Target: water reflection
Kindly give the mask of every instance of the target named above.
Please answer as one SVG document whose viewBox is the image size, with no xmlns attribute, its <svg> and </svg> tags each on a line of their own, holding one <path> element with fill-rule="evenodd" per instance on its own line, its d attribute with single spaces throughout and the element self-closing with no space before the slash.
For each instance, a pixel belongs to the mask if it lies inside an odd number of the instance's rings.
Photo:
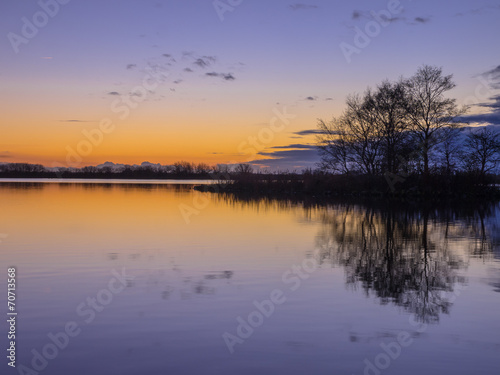
<svg viewBox="0 0 500 375">
<path fill-rule="evenodd" d="M 486 259 L 499 255 L 498 222 L 495 216 L 498 211 L 498 205 L 489 203 L 444 205 L 440 207 L 401 203 L 389 204 L 383 202 L 341 203 L 331 204 L 315 201 L 272 200 L 264 198 L 238 197 L 227 195 L 225 199 L 233 205 L 238 204 L 238 198 L 246 205 L 258 210 L 274 208 L 281 210 L 291 210 L 301 205 L 304 213 L 302 220 L 319 220 L 322 224 L 316 238 L 316 247 L 319 251 L 319 263 L 323 265 L 342 266 L 345 271 L 345 284 L 354 291 L 362 290 L 367 297 L 374 297 L 382 304 L 393 304 L 414 315 L 417 321 L 428 323 L 438 323 L 442 314 L 449 314 L 454 301 L 468 283 L 465 276 L 471 257 Z M 497 279 L 489 283 L 496 291 L 500 291 L 500 283 Z"/>
<path fill-rule="evenodd" d="M 168 268 L 154 269 L 146 268 L 136 274 L 133 281 L 127 279 L 127 288 L 137 288 L 158 294 L 162 300 L 168 300 L 177 297 L 177 299 L 186 300 L 196 296 L 207 295 L 215 295 L 220 281 L 229 281 L 234 276 L 234 271 L 229 270 L 208 272 L 201 275 L 192 274 L 185 270 L 172 258 Z M 150 263 L 157 263 L 156 251 L 144 250 L 142 252 L 127 254 L 123 254 L 116 252 L 109 252 L 106 257 L 108 261 L 118 261 L 122 259 L 126 259 L 133 262 L 141 262 L 144 260 Z"/>
<path fill-rule="evenodd" d="M 146 183 L 139 181 L 112 181 L 106 180 L 91 182 L 80 181 L 78 182 L 58 182 L 57 180 L 49 182 L 25 181 L 4 181 L 0 179 L 0 188 L 14 190 L 44 190 L 58 188 L 56 189 L 71 191 L 75 189 L 83 188 L 84 190 L 97 191 L 107 190 L 108 191 L 149 191 L 154 192 L 158 191 L 181 192 L 191 192 L 193 185 L 188 183 L 168 183 L 168 179 L 165 183 Z"/>
<path fill-rule="evenodd" d="M 457 284 L 463 286 L 467 281 L 459 272 L 467 267 L 467 258 L 450 246 L 450 227 L 440 223 L 434 214 L 425 209 L 423 212 L 391 209 L 381 211 L 371 208 L 352 207 L 346 206 L 323 214 L 322 220 L 324 225 L 317 237 L 317 244 L 321 251 L 321 261 L 345 267 L 347 285 L 354 289 L 361 287 L 367 296 L 373 293 L 382 304 L 394 303 L 408 312 L 415 314 L 418 320 L 428 323 L 439 321 L 439 315 L 449 313 Z"/>
</svg>

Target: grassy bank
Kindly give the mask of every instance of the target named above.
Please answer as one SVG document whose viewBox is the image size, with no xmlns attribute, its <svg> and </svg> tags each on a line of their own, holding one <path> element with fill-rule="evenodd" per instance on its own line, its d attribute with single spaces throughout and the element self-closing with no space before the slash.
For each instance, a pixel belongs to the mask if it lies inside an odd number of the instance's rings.
<svg viewBox="0 0 500 375">
<path fill-rule="evenodd" d="M 498 182 L 495 176 L 480 177 L 474 174 L 435 175 L 383 176 L 355 175 L 338 175 L 319 173 L 267 175 L 255 174 L 242 174 L 232 176 L 232 180 L 208 186 L 197 186 L 196 190 L 243 195 L 251 195 L 273 197 L 313 197 L 318 198 L 341 197 L 369 197 L 392 198 L 408 198 L 420 200 L 453 199 L 475 198 L 500 199 L 500 190 L 494 185 Z"/>
</svg>

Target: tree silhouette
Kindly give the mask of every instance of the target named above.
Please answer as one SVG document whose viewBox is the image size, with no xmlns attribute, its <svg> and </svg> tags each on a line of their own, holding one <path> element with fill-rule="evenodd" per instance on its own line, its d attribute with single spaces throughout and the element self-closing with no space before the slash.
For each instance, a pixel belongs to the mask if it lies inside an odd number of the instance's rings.
<svg viewBox="0 0 500 375">
<path fill-rule="evenodd" d="M 438 131 L 443 128 L 457 126 L 457 118 L 462 115 L 467 111 L 466 107 L 459 108 L 456 103 L 456 99 L 446 98 L 445 94 L 456 86 L 452 79 L 452 75 L 444 76 L 441 68 L 425 65 L 417 70 L 415 75 L 405 81 L 408 92 L 407 113 L 412 124 L 413 130 L 419 141 L 423 160 L 424 175 L 429 175 L 429 154 L 436 145 L 440 143 L 440 139 L 437 135 Z"/>
<path fill-rule="evenodd" d="M 478 172 L 482 178 L 486 173 L 495 170 L 500 160 L 500 133 L 497 133 L 488 128 L 483 128 L 477 131 L 472 130 L 467 136 L 466 145 L 468 149 L 465 153 L 464 161 L 465 161 L 467 169 Z"/>
</svg>

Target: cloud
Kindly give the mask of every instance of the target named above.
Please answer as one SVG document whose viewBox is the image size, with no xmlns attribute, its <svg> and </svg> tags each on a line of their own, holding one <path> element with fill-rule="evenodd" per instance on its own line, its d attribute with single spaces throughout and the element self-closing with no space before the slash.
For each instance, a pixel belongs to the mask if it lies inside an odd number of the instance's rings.
<svg viewBox="0 0 500 375">
<path fill-rule="evenodd" d="M 493 100 L 493 103 L 482 103 L 478 105 L 480 106 L 489 108 L 493 108 L 495 110 L 500 110 L 500 94 L 492 97 L 490 100 Z"/>
<path fill-rule="evenodd" d="M 379 22 L 380 18 L 382 21 L 389 22 L 394 22 L 402 20 L 404 20 L 404 18 L 400 17 L 393 17 L 389 18 L 384 14 L 375 15 L 374 12 L 370 12 L 358 10 L 354 10 L 351 16 L 352 21 L 353 20 L 357 20 L 362 19 L 362 18 L 371 20 L 373 19 L 378 22 Z"/>
<path fill-rule="evenodd" d="M 488 74 L 493 73 L 500 75 L 500 65 L 495 68 L 491 70 L 484 73 L 484 74 Z"/>
<path fill-rule="evenodd" d="M 304 144 L 289 144 L 291 145 L 283 146 L 274 146 L 270 148 L 272 149 L 309 149 L 313 146 L 312 145 Z"/>
<path fill-rule="evenodd" d="M 474 123 L 491 124 L 497 125 L 500 124 L 500 94 L 497 94 L 489 98 L 490 102 L 482 103 L 477 104 L 478 107 L 489 108 L 493 111 L 489 113 L 487 113 L 466 115 L 459 118 L 460 121 L 470 122 Z M 500 89 L 500 65 L 479 75 L 484 78 L 489 86 L 493 89 Z"/>
<path fill-rule="evenodd" d="M 457 17 L 469 15 L 479 15 L 485 12 L 493 11 L 496 10 L 500 10 L 500 5 L 486 5 L 486 6 L 479 8 L 470 9 L 470 10 L 464 12 L 456 13 L 455 16 Z"/>
<path fill-rule="evenodd" d="M 289 5 L 290 9 L 295 10 L 293 11 L 302 10 L 316 9 L 319 7 L 316 5 L 299 3 Z"/>
<path fill-rule="evenodd" d="M 295 158 L 300 155 L 300 157 L 304 158 L 306 154 L 306 152 L 314 151 L 314 155 L 316 159 L 317 154 L 317 150 L 315 146 L 307 145 L 303 145 L 307 147 L 303 147 L 297 150 L 297 148 L 289 150 L 269 151 L 265 152 L 265 151 L 260 152 L 259 155 L 272 157 L 273 158 L 286 158 L 293 157 Z M 305 160 L 305 159 L 301 159 L 301 160 Z"/>
<path fill-rule="evenodd" d="M 495 68 L 491 70 L 485 72 L 481 74 L 482 78 L 483 76 L 489 84 L 493 89 L 500 89 L 500 65 Z"/>
<path fill-rule="evenodd" d="M 219 77 L 227 81 L 231 81 L 237 79 L 230 73 L 223 73 L 209 72 L 204 75 L 211 77 Z"/>
<path fill-rule="evenodd" d="M 314 101 L 318 98 L 317 97 L 309 96 L 305 98 L 307 99 L 306 100 L 310 101 Z"/>
<path fill-rule="evenodd" d="M 114 96 L 118 96 L 121 94 L 115 91 L 111 91 L 113 92 L 108 92 L 107 96 L 108 95 Z"/>
<path fill-rule="evenodd" d="M 186 72 L 190 72 L 190 73 L 194 71 L 190 68 L 188 67 L 183 70 Z"/>
<path fill-rule="evenodd" d="M 500 125 L 500 110 L 491 113 L 481 114 L 474 114 L 470 115 L 462 116 L 456 120 L 465 122 L 478 123 L 485 124 Z"/>
<path fill-rule="evenodd" d="M 309 130 L 305 130 L 292 133 L 296 135 L 302 136 L 313 135 L 322 134 L 324 133 L 320 130 L 318 129 L 307 129 Z"/>
<path fill-rule="evenodd" d="M 193 58 L 193 55 L 196 54 L 192 51 L 183 51 L 182 54 L 182 58 L 184 59 L 189 58 Z"/>
<path fill-rule="evenodd" d="M 430 22 L 431 17 L 427 17 L 419 16 L 413 18 L 399 17 L 393 16 L 395 17 L 389 17 L 384 14 L 376 14 L 376 12 L 371 11 L 353 10 L 351 17 L 352 20 L 359 20 L 364 19 L 369 20 L 373 20 L 377 22 L 387 22 L 392 23 L 401 21 L 408 25 L 413 25 L 424 24 Z"/>
<path fill-rule="evenodd" d="M 292 170 L 296 169 L 313 168 L 321 160 L 316 147 L 311 145 L 300 145 L 300 147 L 293 147 L 295 150 L 290 150 L 263 152 L 259 153 L 259 155 L 269 157 L 265 159 L 251 161 L 250 163 L 259 166 L 264 166 L 276 170 L 282 170 L 287 169 Z"/>
<path fill-rule="evenodd" d="M 0 159 L 5 159 L 12 158 L 12 156 L 13 156 L 11 152 L 7 151 L 1 151 L 0 154 Z"/>
<path fill-rule="evenodd" d="M 135 64 L 129 64 L 126 66 L 127 70 L 131 70 L 136 68 L 138 66 Z"/>
<path fill-rule="evenodd" d="M 145 95 L 141 92 L 137 91 L 132 91 L 134 92 L 130 92 L 129 95 L 131 97 L 139 97 L 141 98 Z"/>
<path fill-rule="evenodd" d="M 170 63 L 175 63 L 176 61 L 176 60 L 172 55 L 168 53 L 164 53 L 163 55 L 162 53 L 162 57 L 164 57 L 168 59 L 169 61 L 168 65 L 172 64 Z"/>
<path fill-rule="evenodd" d="M 414 20 L 417 23 L 426 23 L 430 21 L 430 17 L 415 17 Z"/>
<path fill-rule="evenodd" d="M 210 66 L 216 62 L 216 57 L 214 56 L 203 56 L 198 58 L 192 63 L 202 68 L 206 68 Z"/>
</svg>

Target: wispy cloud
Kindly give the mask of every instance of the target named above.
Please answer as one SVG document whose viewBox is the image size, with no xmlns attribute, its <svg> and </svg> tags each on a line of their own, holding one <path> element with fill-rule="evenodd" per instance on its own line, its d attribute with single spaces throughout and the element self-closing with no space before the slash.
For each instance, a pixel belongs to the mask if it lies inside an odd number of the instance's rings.
<svg viewBox="0 0 500 375">
<path fill-rule="evenodd" d="M 481 76 L 484 77 L 493 89 L 500 89 L 500 65 L 497 67 L 483 73 Z"/>
<path fill-rule="evenodd" d="M 371 12 L 359 10 L 355 10 L 352 12 L 351 19 L 354 20 L 366 19 L 370 20 L 375 19 L 375 18 Z M 388 17 L 384 14 L 379 14 L 378 17 L 382 20 L 386 22 L 393 22 L 405 20 L 405 18 L 401 17 Z"/>
<path fill-rule="evenodd" d="M 304 10 L 317 9 L 318 7 L 317 5 L 300 3 L 297 3 L 289 5 L 289 8 L 295 11 L 300 10 Z"/>
<path fill-rule="evenodd" d="M 479 15 L 484 13 L 487 12 L 493 11 L 500 10 L 500 5 L 487 5 L 485 6 L 468 10 L 463 12 L 457 13 L 454 15 L 458 17 L 470 15 Z"/>
<path fill-rule="evenodd" d="M 423 24 L 427 23 L 431 21 L 431 17 L 417 16 L 409 18 L 406 17 L 396 16 L 389 17 L 385 14 L 375 14 L 374 12 L 358 10 L 354 10 L 351 15 L 351 19 L 354 21 L 358 21 L 362 19 L 380 21 L 392 23 L 397 22 L 403 22 L 408 25 L 414 25 Z"/>
<path fill-rule="evenodd" d="M 361 11 L 355 10 L 354 10 L 351 17 L 354 20 L 356 20 L 362 17 L 363 13 Z"/>
<path fill-rule="evenodd" d="M 192 63 L 202 68 L 206 68 L 212 65 L 216 62 L 216 57 L 214 56 L 203 56 L 198 58 Z"/>
<path fill-rule="evenodd" d="M 213 72 L 209 72 L 204 75 L 211 77 L 219 77 L 227 81 L 231 81 L 236 79 L 235 78 L 231 73 L 221 73 Z"/>
<path fill-rule="evenodd" d="M 417 23 L 428 23 L 430 21 L 430 17 L 415 17 L 414 20 Z"/>
<path fill-rule="evenodd" d="M 297 144 L 286 146 L 277 146 L 272 149 L 283 148 L 286 150 L 268 151 L 259 153 L 259 155 L 268 157 L 264 159 L 256 160 L 249 162 L 252 164 L 263 167 L 268 167 L 272 169 L 285 169 L 292 170 L 297 169 L 312 168 L 318 163 L 320 158 L 316 147 L 312 145 Z"/>
<path fill-rule="evenodd" d="M 496 125 L 500 125 L 500 111 L 496 111 L 492 113 L 480 114 L 476 114 L 466 115 L 459 118 L 458 120 L 461 121 L 473 123 L 489 124 Z"/>
<path fill-rule="evenodd" d="M 489 113 L 473 114 L 467 115 L 460 117 L 461 121 L 486 124 L 500 125 L 500 94 L 496 94 L 488 99 L 491 101 L 477 104 L 478 107 L 488 108 L 493 111 Z M 500 89 L 500 65 L 496 67 L 478 75 L 478 76 L 483 77 L 492 89 Z"/>
<path fill-rule="evenodd" d="M 269 148 L 271 149 L 311 149 L 311 147 L 315 147 L 313 145 L 305 144 L 289 144 L 291 145 L 281 146 L 275 146 Z"/>
<path fill-rule="evenodd" d="M 139 71 L 154 78 L 159 83 L 170 85 L 169 89 L 172 93 L 177 92 L 177 86 L 187 84 L 185 89 L 189 89 L 189 83 L 195 80 L 199 80 L 203 77 L 211 77 L 227 81 L 235 81 L 236 77 L 234 72 L 239 70 L 231 68 L 231 66 L 241 68 L 245 63 L 237 63 L 227 64 L 221 63 L 215 55 L 207 53 L 202 54 L 192 51 L 184 51 L 176 54 L 171 52 L 159 53 L 156 57 L 148 58 L 144 66 L 132 62 L 125 65 L 127 72 Z M 112 91 L 105 92 L 105 96 L 133 96 L 138 97 L 142 95 L 137 92 L 128 92 L 121 83 L 118 87 L 108 87 Z M 157 101 L 166 98 L 161 91 L 150 90 L 147 97 L 143 100 L 153 100 Z"/>
<path fill-rule="evenodd" d="M 7 159 L 12 157 L 14 155 L 11 152 L 7 151 L 1 151 L 0 154 L 0 158 L 3 159 Z"/>
<path fill-rule="evenodd" d="M 308 130 L 297 131 L 299 132 L 294 132 L 293 134 L 301 136 L 314 135 L 323 134 L 323 132 L 321 130 L 317 129 L 306 129 Z"/>
<path fill-rule="evenodd" d="M 491 108 L 495 110 L 500 110 L 500 95 L 497 95 L 490 98 L 493 102 L 491 103 L 480 103 L 479 106 L 489 108 Z"/>
</svg>

